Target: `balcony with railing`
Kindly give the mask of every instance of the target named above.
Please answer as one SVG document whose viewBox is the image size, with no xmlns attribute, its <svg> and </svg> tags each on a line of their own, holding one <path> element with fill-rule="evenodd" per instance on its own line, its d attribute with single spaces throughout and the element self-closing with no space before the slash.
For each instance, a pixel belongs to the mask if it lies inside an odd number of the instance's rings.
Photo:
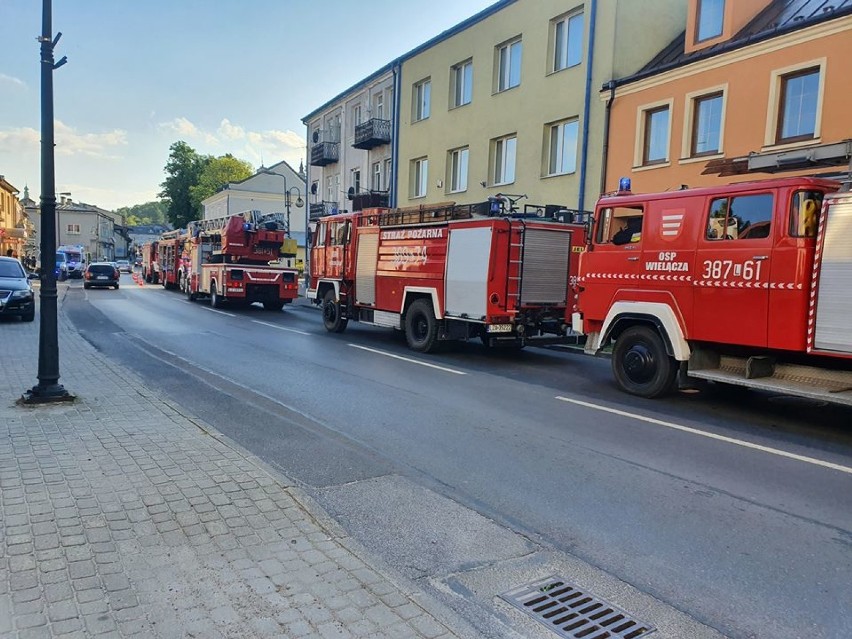
<svg viewBox="0 0 852 639">
<path fill-rule="evenodd" d="M 368 150 L 391 142 L 391 122 L 388 120 L 373 118 L 356 126 L 355 131 L 355 140 L 352 146 L 355 148 Z"/>
<path fill-rule="evenodd" d="M 339 153 L 340 131 L 339 127 L 327 128 L 329 129 L 315 130 L 312 135 L 311 157 L 310 160 L 311 165 L 320 167 L 335 163 L 339 161 Z"/>
<path fill-rule="evenodd" d="M 323 201 L 321 202 L 311 203 L 309 206 L 309 220 L 315 220 L 328 215 L 336 214 L 339 210 L 339 202 Z"/>
</svg>

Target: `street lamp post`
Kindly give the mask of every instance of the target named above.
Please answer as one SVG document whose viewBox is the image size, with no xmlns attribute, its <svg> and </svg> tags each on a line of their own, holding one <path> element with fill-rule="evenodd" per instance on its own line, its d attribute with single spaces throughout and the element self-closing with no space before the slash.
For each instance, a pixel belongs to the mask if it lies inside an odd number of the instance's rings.
<svg viewBox="0 0 852 639">
<path fill-rule="evenodd" d="M 65 63 L 66 57 L 54 63 L 54 49 L 61 35 L 52 36 L 52 0 L 43 0 L 42 34 L 39 38 L 41 54 L 41 211 L 41 268 L 38 384 L 23 394 L 23 402 L 35 404 L 62 401 L 70 401 L 75 398 L 59 383 L 59 363 L 56 278 L 53 266 L 56 247 L 56 215 L 54 142 L 53 71 Z"/>
</svg>

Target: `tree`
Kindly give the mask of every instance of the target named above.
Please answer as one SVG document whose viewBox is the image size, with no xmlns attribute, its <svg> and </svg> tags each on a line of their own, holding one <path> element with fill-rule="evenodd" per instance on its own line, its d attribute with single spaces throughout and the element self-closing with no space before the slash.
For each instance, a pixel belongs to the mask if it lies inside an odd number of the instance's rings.
<svg viewBox="0 0 852 639">
<path fill-rule="evenodd" d="M 191 188 L 197 184 L 205 166 L 210 160 L 209 156 L 201 156 L 183 140 L 171 144 L 169 159 L 164 169 L 166 180 L 161 184 L 162 190 L 159 195 L 167 206 L 167 217 L 175 228 L 184 227 L 189 221 L 201 218 L 199 207 L 193 201 L 191 194 Z"/>
<path fill-rule="evenodd" d="M 167 207 L 165 203 L 161 201 L 153 201 L 136 205 L 129 207 L 121 207 L 115 211 L 124 216 L 125 224 L 129 226 L 147 225 L 154 224 L 164 224 L 166 220 Z"/>
<path fill-rule="evenodd" d="M 217 192 L 230 182 L 235 182 L 243 180 L 251 176 L 253 172 L 252 166 L 247 162 L 236 158 L 230 154 L 215 158 L 210 158 L 205 165 L 196 184 L 190 187 L 190 194 L 192 205 L 197 210 L 201 211 L 201 202 Z"/>
</svg>

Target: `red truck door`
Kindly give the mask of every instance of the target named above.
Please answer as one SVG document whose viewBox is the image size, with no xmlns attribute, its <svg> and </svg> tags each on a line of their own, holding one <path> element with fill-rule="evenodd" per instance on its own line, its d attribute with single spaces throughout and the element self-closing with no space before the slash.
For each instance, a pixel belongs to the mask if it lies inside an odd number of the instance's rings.
<svg viewBox="0 0 852 639">
<path fill-rule="evenodd" d="M 692 339 L 719 343 L 767 347 L 769 288 L 774 238 L 780 230 L 775 228 L 773 213 L 775 209 L 775 192 L 768 190 L 764 192 L 750 192 L 708 198 L 704 217 L 706 224 L 704 233 L 699 237 L 695 273 L 695 289 Z"/>
</svg>

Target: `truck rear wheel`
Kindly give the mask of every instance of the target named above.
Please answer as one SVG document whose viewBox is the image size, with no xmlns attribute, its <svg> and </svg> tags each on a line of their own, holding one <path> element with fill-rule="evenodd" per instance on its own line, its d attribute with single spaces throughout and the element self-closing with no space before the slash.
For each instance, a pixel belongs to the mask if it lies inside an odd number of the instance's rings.
<svg viewBox="0 0 852 639">
<path fill-rule="evenodd" d="M 322 307 L 323 321 L 324 326 L 328 332 L 341 333 L 346 329 L 348 323 L 348 319 L 344 317 L 341 311 L 341 306 L 338 300 L 336 300 L 334 291 L 330 289 L 324 294 Z"/>
<path fill-rule="evenodd" d="M 220 308 L 224 305 L 224 300 L 218 293 L 217 288 L 215 283 L 211 283 L 210 289 L 210 293 L 211 307 L 216 308 Z"/>
<path fill-rule="evenodd" d="M 613 373 L 620 387 L 628 393 L 647 398 L 659 397 L 672 389 L 677 373 L 677 366 L 675 361 L 667 352 L 662 339 L 657 331 L 647 326 L 634 326 L 624 331 L 616 340 L 612 356 Z"/>
<path fill-rule="evenodd" d="M 426 299 L 418 299 L 412 303 L 405 315 L 405 333 L 407 342 L 410 349 L 419 352 L 427 353 L 433 351 L 438 340 L 438 323 L 435 317 L 431 301 Z"/>
</svg>

